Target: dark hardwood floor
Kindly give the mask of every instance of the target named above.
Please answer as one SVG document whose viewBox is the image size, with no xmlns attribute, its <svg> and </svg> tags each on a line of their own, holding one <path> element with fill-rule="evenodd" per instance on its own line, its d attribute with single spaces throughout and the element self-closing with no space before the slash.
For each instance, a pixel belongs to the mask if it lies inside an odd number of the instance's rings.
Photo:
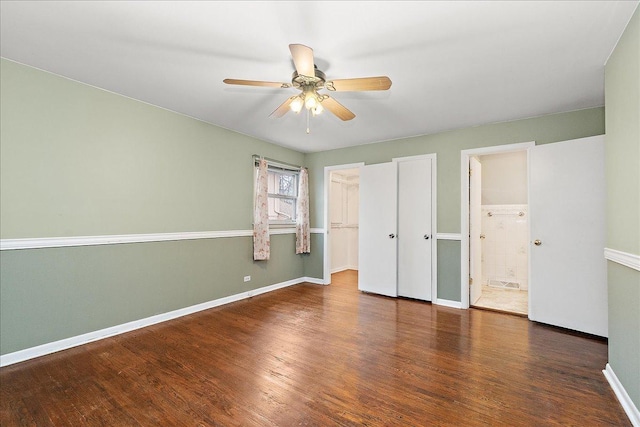
<svg viewBox="0 0 640 427">
<path fill-rule="evenodd" d="M 355 273 L 349 271 L 335 275 L 331 286 L 301 284 L 122 335 L 0 369 L 0 425 L 73 426 L 395 426 L 526 426 L 571 425 L 580 426 L 631 425 L 601 372 L 607 361 L 607 343 L 530 322 L 526 318 L 480 310 L 460 310 L 414 301 L 358 293 Z"/>
</svg>

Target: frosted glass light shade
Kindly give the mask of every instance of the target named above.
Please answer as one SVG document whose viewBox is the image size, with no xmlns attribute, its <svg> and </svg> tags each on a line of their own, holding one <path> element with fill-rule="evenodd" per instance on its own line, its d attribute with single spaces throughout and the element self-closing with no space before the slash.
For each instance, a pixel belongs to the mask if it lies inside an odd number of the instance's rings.
<svg viewBox="0 0 640 427">
<path fill-rule="evenodd" d="M 311 93 L 307 93 L 305 96 L 305 106 L 307 109 L 311 109 L 315 108 L 318 103 L 315 94 Z"/>
<path fill-rule="evenodd" d="M 298 113 L 301 111 L 303 104 L 303 102 L 301 98 L 297 97 L 296 99 L 291 102 L 290 107 L 293 112 Z"/>
</svg>

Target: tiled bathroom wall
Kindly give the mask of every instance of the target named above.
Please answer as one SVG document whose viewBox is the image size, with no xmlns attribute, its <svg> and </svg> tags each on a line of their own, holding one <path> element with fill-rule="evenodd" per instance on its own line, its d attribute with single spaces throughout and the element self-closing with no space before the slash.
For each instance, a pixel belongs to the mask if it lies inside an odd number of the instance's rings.
<svg viewBox="0 0 640 427">
<path fill-rule="evenodd" d="M 483 285 L 504 287 L 524 290 L 528 290 L 528 249 L 529 245 L 528 226 L 528 205 L 482 205 L 482 222 L 481 227 L 484 238 L 482 242 L 482 271 Z"/>
</svg>

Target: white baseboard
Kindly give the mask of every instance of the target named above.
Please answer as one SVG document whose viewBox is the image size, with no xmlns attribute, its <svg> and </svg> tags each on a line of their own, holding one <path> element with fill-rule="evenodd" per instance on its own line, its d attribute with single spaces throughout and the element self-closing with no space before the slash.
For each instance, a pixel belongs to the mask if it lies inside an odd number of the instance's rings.
<svg viewBox="0 0 640 427">
<path fill-rule="evenodd" d="M 331 270 L 331 274 L 333 274 L 348 270 L 353 270 L 357 271 L 358 270 L 358 266 L 355 266 L 350 265 L 346 266 L 335 268 Z"/>
<path fill-rule="evenodd" d="M 6 366 L 92 342 L 156 324 L 208 309 L 255 296 L 293 285 L 305 282 L 317 284 L 324 284 L 321 279 L 302 277 L 229 296 L 176 310 L 133 321 L 119 325 L 48 343 L 6 354 L 0 356 L 0 367 Z"/>
<path fill-rule="evenodd" d="M 610 365 L 607 363 L 606 367 L 602 372 L 609 383 L 619 401 L 634 427 L 640 427 L 640 412 L 631 399 L 617 377 Z"/>
<path fill-rule="evenodd" d="M 461 309 L 463 307 L 462 306 L 461 302 L 448 300 L 442 299 L 437 298 L 433 303 L 437 305 L 440 305 L 453 308 Z"/>
<path fill-rule="evenodd" d="M 331 269 L 330 273 L 333 274 L 341 272 L 349 269 L 349 267 L 347 266 L 342 266 L 344 267 L 340 267 Z"/>
<path fill-rule="evenodd" d="M 304 282 L 313 283 L 311 284 L 325 285 L 325 283 L 323 279 L 307 277 L 303 277 L 300 282 L 300 283 Z"/>
</svg>

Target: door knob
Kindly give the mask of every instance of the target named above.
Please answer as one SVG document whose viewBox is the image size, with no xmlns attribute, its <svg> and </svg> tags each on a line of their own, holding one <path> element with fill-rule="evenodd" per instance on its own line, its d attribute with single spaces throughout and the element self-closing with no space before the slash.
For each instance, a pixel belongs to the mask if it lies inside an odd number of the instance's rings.
<svg viewBox="0 0 640 427">
<path fill-rule="evenodd" d="M 389 233 L 389 238 L 393 239 L 394 237 L 395 239 L 395 234 L 391 233 L 390 235 Z"/>
<path fill-rule="evenodd" d="M 426 240 L 430 239 L 430 235 L 426 234 L 424 235 L 424 239 L 426 239 Z"/>
<path fill-rule="evenodd" d="M 534 242 L 534 243 L 536 246 L 540 246 L 542 244 L 541 240 L 537 239 Z"/>
</svg>

